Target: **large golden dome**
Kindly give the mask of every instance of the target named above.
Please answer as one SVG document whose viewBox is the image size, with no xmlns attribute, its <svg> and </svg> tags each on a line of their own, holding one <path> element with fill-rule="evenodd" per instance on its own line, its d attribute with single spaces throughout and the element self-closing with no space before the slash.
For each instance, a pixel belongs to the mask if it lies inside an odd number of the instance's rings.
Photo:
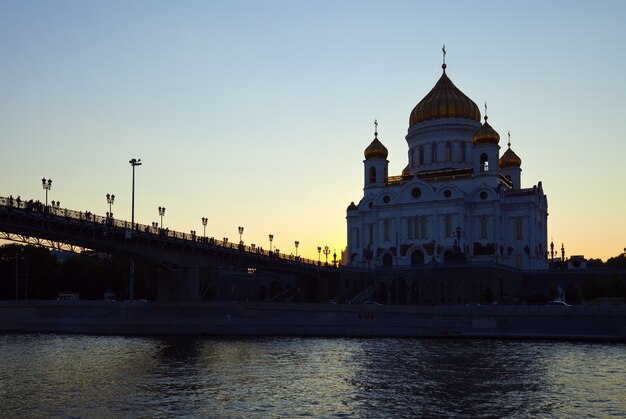
<svg viewBox="0 0 626 419">
<path fill-rule="evenodd" d="M 480 121 L 480 112 L 478 107 L 474 102 L 455 86 L 445 73 L 446 64 L 442 64 L 443 74 L 429 93 L 415 106 L 410 115 L 410 125 L 420 122 L 440 118 L 465 118 Z"/>
<path fill-rule="evenodd" d="M 520 157 L 516 155 L 510 147 L 510 143 L 507 145 L 509 146 L 505 153 L 500 157 L 499 162 L 499 168 L 510 167 L 520 167 L 522 162 Z"/>
<path fill-rule="evenodd" d="M 488 117 L 485 115 L 483 124 L 479 130 L 474 134 L 473 139 L 473 145 L 482 144 L 498 144 L 500 139 L 499 134 L 489 125 L 487 121 Z"/>
</svg>

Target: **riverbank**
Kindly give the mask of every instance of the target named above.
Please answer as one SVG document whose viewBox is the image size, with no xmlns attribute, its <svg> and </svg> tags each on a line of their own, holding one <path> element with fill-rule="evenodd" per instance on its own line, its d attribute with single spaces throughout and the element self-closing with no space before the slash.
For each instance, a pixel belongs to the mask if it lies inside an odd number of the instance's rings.
<svg viewBox="0 0 626 419">
<path fill-rule="evenodd" d="M 79 301 L 0 301 L 0 332 L 100 334 L 98 335 L 203 335 L 226 336 L 332 336 L 355 337 L 463 337 L 598 340 L 626 341 L 626 306 L 552 306 L 510 305 L 464 306 L 460 305 L 434 306 L 360 304 L 327 304 L 236 302 L 114 302 L 77 300 Z"/>
</svg>

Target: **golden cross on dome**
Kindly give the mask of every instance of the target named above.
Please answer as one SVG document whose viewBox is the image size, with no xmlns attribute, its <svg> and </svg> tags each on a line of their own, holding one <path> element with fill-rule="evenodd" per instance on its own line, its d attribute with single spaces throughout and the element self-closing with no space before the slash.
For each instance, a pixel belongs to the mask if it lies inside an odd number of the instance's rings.
<svg viewBox="0 0 626 419">
<path fill-rule="evenodd" d="M 485 119 L 487 119 L 487 112 L 488 106 L 487 108 L 487 103 L 486 101 L 484 105 L 485 111 Z"/>
<path fill-rule="evenodd" d="M 442 48 L 443 56 L 443 64 L 445 64 L 445 55 L 446 57 L 445 43 Z"/>
<path fill-rule="evenodd" d="M 377 133 L 378 123 L 376 119 L 375 119 L 374 123 L 375 127 L 375 137 L 377 137 L 378 131 Z"/>
<path fill-rule="evenodd" d="M 511 141 L 510 143 L 510 138 L 511 134 L 510 133 L 510 129 L 507 134 L 508 134 L 508 146 L 510 149 Z"/>
</svg>

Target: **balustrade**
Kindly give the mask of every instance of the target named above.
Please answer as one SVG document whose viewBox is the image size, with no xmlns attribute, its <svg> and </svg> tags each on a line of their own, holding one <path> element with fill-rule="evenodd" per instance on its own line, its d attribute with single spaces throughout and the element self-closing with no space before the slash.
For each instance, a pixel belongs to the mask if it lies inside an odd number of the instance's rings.
<svg viewBox="0 0 626 419">
<path fill-rule="evenodd" d="M 28 214 L 35 214 L 72 223 L 90 224 L 94 226 L 101 226 L 107 229 L 114 229 L 131 230 L 131 222 L 113 218 L 109 216 L 102 216 L 86 211 L 79 211 L 63 208 L 48 206 L 38 201 L 29 200 L 25 201 L 20 198 L 6 197 L 0 197 L 0 206 L 9 211 L 13 208 L 24 211 Z M 198 237 L 192 234 L 135 223 L 134 231 L 161 240 L 166 239 L 179 240 L 189 244 L 202 247 L 213 246 L 220 247 L 234 251 L 275 259 L 285 263 L 311 265 L 318 266 L 317 261 L 310 259 L 274 252 L 266 251 L 259 247 L 234 244 L 226 240 L 218 240 L 212 237 Z"/>
</svg>

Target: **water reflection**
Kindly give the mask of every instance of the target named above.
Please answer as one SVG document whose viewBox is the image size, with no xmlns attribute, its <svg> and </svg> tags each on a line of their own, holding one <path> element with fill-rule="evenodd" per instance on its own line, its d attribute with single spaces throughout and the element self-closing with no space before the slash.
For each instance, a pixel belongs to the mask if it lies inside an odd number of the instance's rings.
<svg viewBox="0 0 626 419">
<path fill-rule="evenodd" d="M 0 396 L 8 416 L 31 417 L 54 416 L 105 417 L 281 417 L 288 416 L 343 417 L 383 416 L 406 417 L 425 416 L 496 417 L 619 415 L 626 413 L 626 397 L 621 393 L 626 377 L 626 352 L 623 345 L 550 342 L 471 340 L 261 338 L 257 339 L 167 338 L 139 338 L 39 335 L 0 335 Z"/>
</svg>

